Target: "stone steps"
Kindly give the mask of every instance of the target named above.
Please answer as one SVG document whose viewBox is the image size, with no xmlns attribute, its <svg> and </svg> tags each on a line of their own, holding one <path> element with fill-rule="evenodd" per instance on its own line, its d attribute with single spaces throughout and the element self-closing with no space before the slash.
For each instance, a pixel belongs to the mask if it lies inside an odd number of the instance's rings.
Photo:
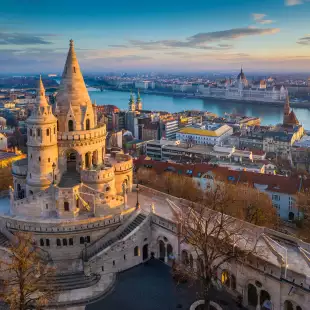
<svg viewBox="0 0 310 310">
<path fill-rule="evenodd" d="M 8 247 L 10 243 L 8 239 L 4 234 L 0 233 L 0 246 L 3 247 Z"/>
<path fill-rule="evenodd" d="M 55 274 L 57 275 L 50 276 L 44 279 L 44 282 L 40 283 L 40 285 L 43 289 L 47 289 L 59 291 L 78 289 L 87 287 L 91 286 L 95 284 L 100 280 L 100 276 L 96 274 L 92 274 L 91 276 L 87 276 L 82 272 L 78 272 L 80 273 L 66 274 Z"/>
<path fill-rule="evenodd" d="M 88 251 L 87 255 L 88 260 L 89 259 L 95 255 L 108 247 L 114 243 L 120 240 L 121 240 L 130 233 L 137 227 L 141 224 L 146 217 L 146 215 L 139 213 L 135 218 L 123 231 L 116 236 L 117 237 L 112 238 L 103 244 L 102 245 L 101 247 L 96 248 L 96 250 L 90 253 Z"/>
</svg>

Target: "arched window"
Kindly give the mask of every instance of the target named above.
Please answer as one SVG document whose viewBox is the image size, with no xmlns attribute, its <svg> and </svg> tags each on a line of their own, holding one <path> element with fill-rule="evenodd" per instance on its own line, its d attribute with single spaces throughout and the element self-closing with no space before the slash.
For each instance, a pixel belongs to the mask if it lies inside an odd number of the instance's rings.
<svg viewBox="0 0 310 310">
<path fill-rule="evenodd" d="M 84 244 L 84 237 L 80 237 L 80 244 Z"/>
<path fill-rule="evenodd" d="M 230 287 L 230 276 L 227 270 L 224 270 L 221 275 L 221 280 L 222 284 L 228 287 Z"/>
<path fill-rule="evenodd" d="M 57 246 L 61 246 L 61 242 L 60 239 L 57 239 L 56 242 Z"/>
<path fill-rule="evenodd" d="M 90 120 L 88 119 L 86 119 L 86 130 L 89 130 L 90 128 Z"/>
<path fill-rule="evenodd" d="M 69 202 L 65 201 L 64 204 L 64 211 L 69 211 Z"/>
<path fill-rule="evenodd" d="M 137 245 L 134 249 L 134 256 L 140 256 L 140 253 L 139 248 Z"/>
<path fill-rule="evenodd" d="M 46 129 L 46 135 L 49 136 L 50 134 L 50 130 L 48 129 Z"/>
<path fill-rule="evenodd" d="M 70 238 L 69 241 L 69 245 L 72 246 L 73 244 L 73 238 Z"/>
<path fill-rule="evenodd" d="M 66 246 L 67 246 L 67 239 L 63 239 L 63 245 Z"/>
<path fill-rule="evenodd" d="M 69 120 L 68 123 L 68 129 L 69 131 L 73 131 L 74 130 L 73 125 L 73 120 Z"/>
<path fill-rule="evenodd" d="M 76 72 L 76 67 L 74 65 L 73 70 L 75 74 Z"/>
<path fill-rule="evenodd" d="M 37 129 L 37 135 L 39 138 L 41 134 L 41 130 L 39 129 Z"/>
<path fill-rule="evenodd" d="M 56 128 L 54 126 L 54 134 L 56 134 Z"/>
<path fill-rule="evenodd" d="M 115 266 L 115 261 L 113 259 L 113 266 Z"/>
<path fill-rule="evenodd" d="M 59 121 L 57 121 L 57 131 L 59 131 Z"/>
<path fill-rule="evenodd" d="M 42 239 L 40 239 L 40 246 L 44 246 L 44 240 Z"/>
<path fill-rule="evenodd" d="M 90 236 L 87 236 L 86 238 L 86 242 L 89 243 L 90 243 Z"/>
<path fill-rule="evenodd" d="M 39 155 L 39 163 L 41 161 L 41 157 Z"/>
<path fill-rule="evenodd" d="M 48 239 L 46 239 L 46 246 L 50 247 L 48 246 L 50 246 L 50 240 Z"/>
</svg>

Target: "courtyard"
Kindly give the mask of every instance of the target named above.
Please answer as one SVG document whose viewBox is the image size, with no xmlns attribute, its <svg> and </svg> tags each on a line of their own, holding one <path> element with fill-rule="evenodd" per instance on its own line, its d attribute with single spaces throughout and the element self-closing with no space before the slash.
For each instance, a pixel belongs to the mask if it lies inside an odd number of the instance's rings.
<svg viewBox="0 0 310 310">
<path fill-rule="evenodd" d="M 170 267 L 158 260 L 151 260 L 146 263 L 133 268 L 119 274 L 117 280 L 114 290 L 105 298 L 94 303 L 86 306 L 86 310 L 102 310 L 106 309 L 111 310 L 165 310 L 184 309 L 188 310 L 193 302 L 197 300 L 195 289 L 187 284 L 176 284 L 172 279 Z M 225 298 L 223 292 L 220 292 L 222 310 L 230 310 L 237 309 L 234 302 L 229 297 Z M 218 300 L 216 291 L 213 293 L 214 300 Z"/>
</svg>

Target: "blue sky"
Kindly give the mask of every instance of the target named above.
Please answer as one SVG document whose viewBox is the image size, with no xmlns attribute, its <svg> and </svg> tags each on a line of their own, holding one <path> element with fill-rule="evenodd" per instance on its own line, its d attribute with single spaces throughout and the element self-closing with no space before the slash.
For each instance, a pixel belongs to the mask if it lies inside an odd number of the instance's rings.
<svg viewBox="0 0 310 310">
<path fill-rule="evenodd" d="M 84 72 L 99 71 L 188 71 L 239 70 L 241 63 L 247 71 L 275 71 L 310 72 L 310 0 L 195 0 L 191 1 L 159 0 L 154 1 L 128 0 L 107 1 L 103 0 L 2 0 L 0 12 L 0 67 L 2 72 L 24 72 L 35 73 L 60 72 L 64 64 L 69 39 L 74 39 L 81 66 Z"/>
</svg>

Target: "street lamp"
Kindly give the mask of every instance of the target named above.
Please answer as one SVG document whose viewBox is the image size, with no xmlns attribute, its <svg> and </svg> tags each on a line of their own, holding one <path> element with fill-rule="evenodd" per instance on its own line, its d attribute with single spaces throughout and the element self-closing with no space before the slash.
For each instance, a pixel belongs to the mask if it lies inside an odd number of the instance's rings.
<svg viewBox="0 0 310 310">
<path fill-rule="evenodd" d="M 139 209 L 140 208 L 139 199 L 139 184 L 137 181 L 136 190 L 137 196 L 136 209 Z"/>
<path fill-rule="evenodd" d="M 55 182 L 55 170 L 56 166 L 55 161 L 52 165 L 53 175 L 53 183 L 52 183 L 54 186 Z"/>
</svg>

